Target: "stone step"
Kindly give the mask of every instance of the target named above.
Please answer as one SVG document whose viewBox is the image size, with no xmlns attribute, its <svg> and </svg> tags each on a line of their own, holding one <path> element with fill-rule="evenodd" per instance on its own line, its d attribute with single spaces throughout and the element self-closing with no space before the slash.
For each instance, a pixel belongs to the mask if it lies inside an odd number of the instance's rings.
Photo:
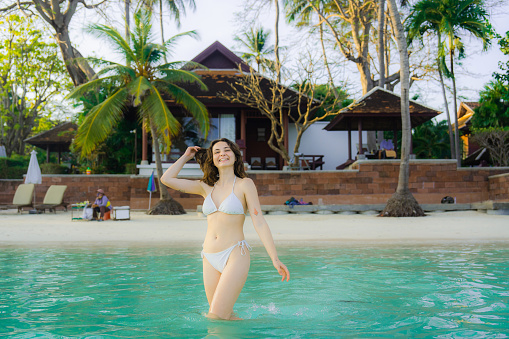
<svg viewBox="0 0 509 339">
<path fill-rule="evenodd" d="M 283 205 L 261 205 L 262 212 L 269 214 L 278 214 L 293 213 L 297 214 L 306 213 L 329 214 L 333 213 L 350 214 L 354 214 L 358 213 L 365 214 L 375 214 L 380 212 L 385 208 L 385 204 L 347 204 L 343 205 L 297 205 L 293 206 Z M 509 211 L 509 202 L 496 202 L 488 201 L 480 203 L 450 204 L 420 204 L 421 208 L 426 212 L 462 211 L 471 210 L 485 211 L 490 210 Z M 197 212 L 202 213 L 202 205 L 197 205 Z"/>
</svg>

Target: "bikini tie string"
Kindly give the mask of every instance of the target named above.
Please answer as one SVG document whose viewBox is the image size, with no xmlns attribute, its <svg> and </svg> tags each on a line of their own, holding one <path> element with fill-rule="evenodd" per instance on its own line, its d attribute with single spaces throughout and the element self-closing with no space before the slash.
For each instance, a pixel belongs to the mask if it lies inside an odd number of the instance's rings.
<svg viewBox="0 0 509 339">
<path fill-rule="evenodd" d="M 240 248 L 241 255 L 246 255 L 246 247 L 250 252 L 252 249 L 248 243 L 244 240 L 238 242 L 238 245 Z"/>
</svg>

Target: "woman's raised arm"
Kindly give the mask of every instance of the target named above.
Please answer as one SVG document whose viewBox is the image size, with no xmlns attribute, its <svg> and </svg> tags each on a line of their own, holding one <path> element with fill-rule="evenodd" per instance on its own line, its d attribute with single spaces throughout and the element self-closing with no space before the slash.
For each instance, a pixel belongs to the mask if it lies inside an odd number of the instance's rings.
<svg viewBox="0 0 509 339">
<path fill-rule="evenodd" d="M 173 164 L 167 169 L 160 179 L 163 184 L 169 187 L 178 191 L 193 194 L 198 194 L 204 196 L 206 195 L 201 183 L 197 180 L 179 179 L 176 177 L 183 167 L 185 163 L 193 158 L 200 148 L 201 147 L 195 146 L 191 146 L 193 147 L 188 147 L 184 154 Z"/>
</svg>

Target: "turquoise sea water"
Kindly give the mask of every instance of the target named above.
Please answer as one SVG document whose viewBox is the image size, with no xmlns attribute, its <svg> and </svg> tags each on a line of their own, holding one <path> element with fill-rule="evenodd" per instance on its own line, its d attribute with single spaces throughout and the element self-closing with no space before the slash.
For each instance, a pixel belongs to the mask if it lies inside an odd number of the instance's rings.
<svg viewBox="0 0 509 339">
<path fill-rule="evenodd" d="M 456 338 L 471 337 L 504 338 L 509 336 L 509 247 L 491 244 L 450 245 L 401 247 L 342 245 L 324 248 L 279 248 L 280 258 L 291 268 L 292 280 L 282 284 L 262 248 L 254 248 L 249 277 L 236 305 L 235 312 L 246 320 L 238 322 L 212 321 L 204 317 L 208 307 L 202 285 L 200 249 L 142 248 L 6 248 L 0 249 L 0 336 L 16 338 L 109 337 L 121 338 L 182 337 L 266 338 L 381 337 L 423 337 Z"/>
</svg>

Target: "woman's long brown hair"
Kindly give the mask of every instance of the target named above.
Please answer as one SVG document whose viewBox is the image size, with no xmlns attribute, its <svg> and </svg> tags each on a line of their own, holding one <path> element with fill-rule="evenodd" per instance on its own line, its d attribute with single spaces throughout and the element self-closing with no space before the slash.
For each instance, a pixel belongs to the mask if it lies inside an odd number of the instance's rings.
<svg viewBox="0 0 509 339">
<path fill-rule="evenodd" d="M 211 142 L 210 147 L 206 149 L 201 149 L 195 154 L 195 158 L 204 174 L 203 179 L 202 179 L 207 185 L 212 186 L 219 180 L 219 172 L 217 168 L 213 162 L 213 147 L 216 143 L 220 142 L 224 142 L 228 144 L 228 145 L 235 155 L 234 172 L 235 175 L 240 178 L 244 178 L 248 177 L 244 167 L 242 155 L 240 149 L 237 144 L 225 138 L 217 139 Z"/>
</svg>

